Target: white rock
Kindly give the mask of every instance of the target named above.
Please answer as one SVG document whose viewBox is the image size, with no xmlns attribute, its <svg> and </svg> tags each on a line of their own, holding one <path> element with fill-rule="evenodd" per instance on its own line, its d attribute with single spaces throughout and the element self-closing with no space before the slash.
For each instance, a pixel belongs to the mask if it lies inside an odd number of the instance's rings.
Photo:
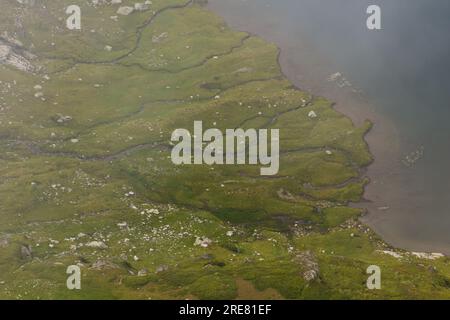
<svg viewBox="0 0 450 320">
<path fill-rule="evenodd" d="M 121 222 L 123 223 L 118 223 L 117 226 L 121 228 L 127 228 L 128 226 L 127 222 Z"/>
<path fill-rule="evenodd" d="M 207 248 L 212 242 L 213 241 L 206 237 L 197 237 L 194 243 L 195 246 L 200 246 L 204 248 Z"/>
<path fill-rule="evenodd" d="M 122 6 L 124 7 L 120 7 L 117 11 L 117 14 L 124 15 L 126 16 L 130 14 L 134 11 L 134 8 L 132 7 L 126 6 Z"/>
<path fill-rule="evenodd" d="M 386 254 L 398 259 L 401 259 L 403 256 L 400 254 L 393 251 L 385 250 L 381 250 L 383 251 L 378 251 L 384 254 Z"/>
<path fill-rule="evenodd" d="M 107 246 L 104 242 L 100 241 L 92 241 L 88 243 L 86 243 L 87 248 L 88 247 L 95 248 L 106 249 L 107 247 Z"/>
<path fill-rule="evenodd" d="M 441 253 L 431 253 L 415 252 L 411 252 L 411 254 L 419 258 L 424 259 L 433 260 L 438 259 L 443 257 L 445 256 Z"/>
<path fill-rule="evenodd" d="M 308 113 L 308 117 L 311 118 L 317 118 L 317 114 L 313 111 L 311 111 Z"/>
</svg>

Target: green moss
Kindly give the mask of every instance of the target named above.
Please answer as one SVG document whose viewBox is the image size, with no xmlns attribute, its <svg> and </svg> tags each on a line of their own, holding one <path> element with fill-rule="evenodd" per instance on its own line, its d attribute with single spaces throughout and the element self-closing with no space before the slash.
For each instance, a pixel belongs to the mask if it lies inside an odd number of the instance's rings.
<svg viewBox="0 0 450 320">
<path fill-rule="evenodd" d="M 35 73 L 25 73 L 4 65 L 0 65 L 0 107 L 0 295 L 1 299 L 166 299 L 171 298 L 232 299 L 238 296 L 237 279 L 250 280 L 257 290 L 273 289 L 288 299 L 397 298 L 448 298 L 450 271 L 448 258 L 431 261 L 407 256 L 399 260 L 382 252 L 386 245 L 364 227 L 354 227 L 361 210 L 348 207 L 349 201 L 360 201 L 366 181 L 360 169 L 372 160 L 363 136 L 372 124 L 355 128 L 350 120 L 333 109 L 331 102 L 294 88 L 283 76 L 277 62 L 278 49 L 259 38 L 231 30 L 219 18 L 200 6 L 179 0 L 153 0 L 151 10 L 111 19 L 116 14 L 117 6 L 87 7 L 85 1 L 63 0 L 31 8 L 21 6 L 25 34 L 16 33 L 14 18 L 18 3 L 11 1 L 0 6 L 0 27 L 23 42 L 24 47 L 36 55 L 34 63 L 44 68 Z M 194 120 L 202 120 L 205 128 L 280 128 L 281 155 L 279 176 L 261 177 L 257 166 L 174 166 L 170 160 L 170 135 L 175 128 L 192 128 Z M 67 4 L 80 4 L 83 11 L 83 31 L 70 33 L 64 28 L 63 9 Z M 374 292 L 365 289 L 366 269 L 372 263 L 383 269 L 383 290 Z M 66 288 L 66 267 L 77 263 L 82 269 L 82 291 L 71 291 Z M 308 265 L 298 257 L 308 251 L 320 270 L 317 278 L 311 281 L 304 280 Z M 23 257 L 22 246 L 32 247 L 32 257 Z M 41 85 L 45 100 L 35 97 L 36 85 Z M 195 244 L 199 237 L 211 240 L 204 247 Z M 104 249 L 88 246 L 93 241 L 103 241 Z M 58 122 L 60 116 L 70 116 L 70 121 Z M 312 109 L 318 118 L 307 117 Z"/>
</svg>

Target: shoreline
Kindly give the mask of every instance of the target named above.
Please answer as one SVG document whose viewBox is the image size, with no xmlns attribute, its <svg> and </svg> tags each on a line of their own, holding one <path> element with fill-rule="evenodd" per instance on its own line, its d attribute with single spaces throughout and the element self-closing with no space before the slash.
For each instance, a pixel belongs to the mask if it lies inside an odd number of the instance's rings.
<svg viewBox="0 0 450 320">
<path fill-rule="evenodd" d="M 372 162 L 367 166 L 362 168 L 370 182 L 365 188 L 361 202 L 349 204 L 366 211 L 358 220 L 368 227 L 386 243 L 391 247 L 402 251 L 431 253 L 438 252 L 450 256 L 450 251 L 447 247 L 412 239 L 406 239 L 406 236 L 395 232 L 383 223 L 383 219 L 395 217 L 394 210 L 401 210 L 401 199 L 407 200 L 408 192 L 404 190 L 401 183 L 403 178 L 402 174 L 405 169 L 401 162 L 402 153 L 397 129 L 390 119 L 376 111 L 374 107 L 364 93 L 352 86 L 339 87 L 337 81 L 328 81 L 329 77 L 338 73 L 347 80 L 332 63 L 319 52 L 315 51 L 313 46 L 308 43 L 308 39 L 303 39 L 294 44 L 282 34 L 278 34 L 269 27 L 255 20 L 239 21 L 239 18 L 230 18 L 215 5 L 209 2 L 206 8 L 221 16 L 230 27 L 264 39 L 276 45 L 279 51 L 278 58 L 278 64 L 282 73 L 293 85 L 301 90 L 309 92 L 314 95 L 323 97 L 332 102 L 335 110 L 344 115 L 352 121 L 355 127 L 359 127 L 368 119 L 372 124 L 371 129 L 365 134 L 364 139 L 373 158 Z M 304 56 L 300 59 L 292 59 L 300 52 Z"/>
</svg>

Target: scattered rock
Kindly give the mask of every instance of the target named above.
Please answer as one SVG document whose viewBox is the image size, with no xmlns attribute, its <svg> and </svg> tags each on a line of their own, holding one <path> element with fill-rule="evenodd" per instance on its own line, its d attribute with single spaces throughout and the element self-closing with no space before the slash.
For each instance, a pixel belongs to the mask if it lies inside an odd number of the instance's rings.
<svg viewBox="0 0 450 320">
<path fill-rule="evenodd" d="M 377 252 L 381 252 L 381 253 L 389 255 L 395 258 L 400 259 L 404 257 L 400 254 L 396 252 L 388 250 L 380 250 Z"/>
<path fill-rule="evenodd" d="M 163 40 L 168 37 L 168 33 L 166 32 L 165 32 L 161 33 L 161 34 L 157 36 L 153 36 L 152 38 L 152 42 L 154 43 L 158 43 L 162 41 Z"/>
<path fill-rule="evenodd" d="M 145 11 L 149 9 L 150 8 L 149 4 L 145 3 L 135 3 L 134 6 L 134 10 L 139 11 Z"/>
<path fill-rule="evenodd" d="M 206 237 L 197 237 L 194 243 L 195 246 L 200 246 L 204 248 L 210 247 L 209 246 L 212 242 L 213 241 Z"/>
<path fill-rule="evenodd" d="M 144 269 L 146 268 L 139 270 L 138 272 L 138 276 L 147 276 L 149 273 L 148 269 Z"/>
<path fill-rule="evenodd" d="M 34 6 L 35 4 L 35 0 L 16 0 L 18 3 L 30 6 Z"/>
<path fill-rule="evenodd" d="M 0 248 L 4 248 L 8 246 L 9 244 L 9 239 L 7 237 L 4 237 L 0 238 Z"/>
<path fill-rule="evenodd" d="M 87 248 L 88 247 L 95 248 L 104 249 L 108 248 L 106 244 L 104 242 L 100 241 L 93 241 L 86 243 Z"/>
<path fill-rule="evenodd" d="M 443 257 L 445 256 L 441 253 L 431 253 L 415 252 L 411 252 L 411 254 L 419 258 L 424 259 L 431 260 L 435 260 Z"/>
<path fill-rule="evenodd" d="M 22 245 L 20 250 L 21 258 L 25 260 L 28 260 L 32 258 L 32 250 L 30 245 Z"/>
<path fill-rule="evenodd" d="M 128 226 L 127 222 L 121 222 L 123 223 L 118 223 L 117 226 L 122 229 L 127 229 L 128 227 Z"/>
<path fill-rule="evenodd" d="M 168 270 L 170 268 L 166 265 L 162 265 L 158 267 L 157 268 L 155 272 L 158 273 L 164 272 Z"/>
<path fill-rule="evenodd" d="M 66 116 L 61 114 L 57 114 L 55 118 L 55 120 L 56 122 L 61 124 L 64 123 L 70 122 L 73 118 L 70 116 Z"/>
</svg>

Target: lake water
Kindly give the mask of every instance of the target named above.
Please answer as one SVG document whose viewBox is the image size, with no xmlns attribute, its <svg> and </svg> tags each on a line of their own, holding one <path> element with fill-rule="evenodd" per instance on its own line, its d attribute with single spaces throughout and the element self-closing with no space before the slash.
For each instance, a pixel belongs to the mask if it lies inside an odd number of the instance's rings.
<svg viewBox="0 0 450 320">
<path fill-rule="evenodd" d="M 337 102 L 336 108 L 352 117 L 356 124 L 365 116 L 375 122 L 374 130 L 366 137 L 377 160 L 367 171 L 373 182 L 367 189 L 366 198 L 372 202 L 364 204 L 370 213 L 362 219 L 390 243 L 406 249 L 420 251 L 436 251 L 450 254 L 450 124 L 450 1 L 446 0 L 275 0 L 209 0 L 209 7 L 223 17 L 232 27 L 257 34 L 279 45 L 282 53 L 280 61 L 286 75 L 297 85 Z M 378 4 L 382 10 L 382 31 L 369 31 L 366 26 L 366 10 L 369 4 Z M 352 90 L 339 88 L 326 80 L 329 75 L 339 71 L 353 84 Z M 402 158 L 424 147 L 423 155 L 410 167 L 403 165 Z M 362 92 L 355 93 L 355 87 Z"/>
</svg>

